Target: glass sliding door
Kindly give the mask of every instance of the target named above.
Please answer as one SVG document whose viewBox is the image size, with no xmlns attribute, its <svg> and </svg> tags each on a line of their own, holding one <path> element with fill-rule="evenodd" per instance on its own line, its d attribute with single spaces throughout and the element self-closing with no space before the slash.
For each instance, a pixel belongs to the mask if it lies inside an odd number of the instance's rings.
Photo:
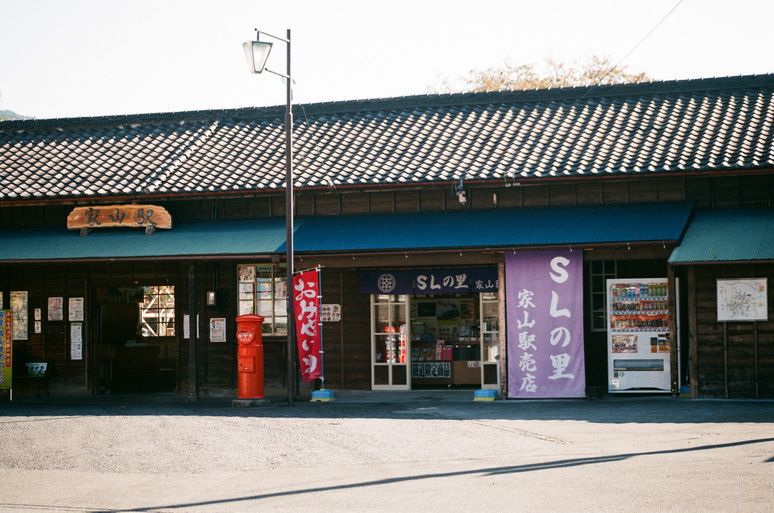
<svg viewBox="0 0 774 513">
<path fill-rule="evenodd" d="M 372 348 L 372 390 L 410 390 L 409 358 L 410 350 L 409 344 L 410 339 L 409 326 L 407 319 L 408 305 L 408 295 L 393 295 L 380 294 L 371 296 Z"/>
<path fill-rule="evenodd" d="M 500 350 L 499 327 L 499 309 L 500 303 L 497 293 L 481 293 L 479 298 L 480 302 L 480 311 L 481 360 L 481 368 L 482 374 L 481 378 L 482 388 L 489 389 L 499 389 L 499 372 Z"/>
</svg>

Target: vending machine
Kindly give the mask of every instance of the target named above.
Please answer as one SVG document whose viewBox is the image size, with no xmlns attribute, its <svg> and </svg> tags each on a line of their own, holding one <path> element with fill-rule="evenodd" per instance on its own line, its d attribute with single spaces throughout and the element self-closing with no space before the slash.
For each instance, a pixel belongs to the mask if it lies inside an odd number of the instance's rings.
<svg viewBox="0 0 774 513">
<path fill-rule="evenodd" d="M 610 393 L 671 392 L 669 321 L 670 301 L 668 297 L 668 284 L 665 278 L 658 279 L 617 279 L 607 280 L 608 353 L 608 388 Z"/>
</svg>

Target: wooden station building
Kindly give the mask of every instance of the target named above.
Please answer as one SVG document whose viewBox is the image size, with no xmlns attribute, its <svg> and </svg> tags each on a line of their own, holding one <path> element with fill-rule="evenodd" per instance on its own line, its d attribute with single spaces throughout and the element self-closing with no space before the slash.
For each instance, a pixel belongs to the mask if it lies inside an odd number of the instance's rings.
<svg viewBox="0 0 774 513">
<path fill-rule="evenodd" d="M 619 370 L 611 366 L 611 279 L 646 284 L 648 279 L 664 279 L 667 287 L 651 297 L 669 298 L 625 307 L 661 311 L 661 340 L 652 349 L 669 353 L 667 393 L 706 397 L 774 397 L 774 324 L 769 278 L 774 271 L 774 75 L 560 89 L 420 96 L 294 105 L 295 269 L 321 267 L 324 312 L 325 386 L 331 389 L 406 389 L 461 387 L 492 389 L 504 397 L 522 397 L 530 352 L 516 340 L 516 295 L 509 296 L 509 261 L 550 250 L 579 262 L 582 276 L 572 299 L 578 303 L 581 395 L 607 393 Z M 267 394 L 281 395 L 287 386 L 285 294 L 285 158 L 284 107 L 82 118 L 0 122 L 0 286 L 5 308 L 13 308 L 15 369 L 23 362 L 48 362 L 50 392 L 81 394 L 170 391 L 191 395 L 234 395 L 237 381 L 235 318 L 248 312 L 263 315 Z M 742 293 L 736 283 L 758 287 L 735 304 L 720 293 Z M 614 321 L 651 327 L 639 311 Z"/>
</svg>

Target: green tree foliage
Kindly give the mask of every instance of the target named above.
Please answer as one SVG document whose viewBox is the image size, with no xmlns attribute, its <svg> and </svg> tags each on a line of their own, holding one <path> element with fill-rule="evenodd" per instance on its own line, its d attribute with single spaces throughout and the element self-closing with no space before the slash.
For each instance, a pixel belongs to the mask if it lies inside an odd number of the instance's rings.
<svg viewBox="0 0 774 513">
<path fill-rule="evenodd" d="M 508 62 L 501 68 L 491 68 L 484 70 L 471 70 L 467 76 L 451 81 L 444 79 L 440 88 L 430 91 L 436 93 L 479 92 L 491 91 L 535 89 L 623 83 L 638 83 L 652 80 L 644 73 L 628 73 L 625 67 L 617 67 L 606 57 L 593 56 L 585 62 L 579 63 L 560 62 L 546 57 L 542 66 L 528 64 L 516 66 Z"/>
</svg>

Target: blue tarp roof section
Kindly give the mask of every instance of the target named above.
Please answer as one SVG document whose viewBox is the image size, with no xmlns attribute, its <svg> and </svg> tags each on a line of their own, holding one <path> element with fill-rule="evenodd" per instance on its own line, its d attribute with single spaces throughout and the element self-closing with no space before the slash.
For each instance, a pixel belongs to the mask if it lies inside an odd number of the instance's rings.
<svg viewBox="0 0 774 513">
<path fill-rule="evenodd" d="M 759 209 L 732 209 L 697 211 L 681 243 L 672 253 L 669 262 L 675 264 L 682 264 L 708 262 L 726 262 L 774 260 L 774 209 L 768 208 Z"/>
<path fill-rule="evenodd" d="M 540 245 L 659 241 L 677 241 L 681 237 L 692 210 L 691 203 L 668 204 L 602 205 L 564 207 L 551 207 L 427 213 L 365 215 L 307 218 L 296 226 L 293 249 L 298 252 L 388 250 L 475 247 L 502 247 Z"/>
<path fill-rule="evenodd" d="M 50 260 L 184 256 L 275 253 L 285 240 L 285 228 L 284 219 L 260 219 L 262 220 L 185 223 L 179 223 L 170 230 L 159 230 L 147 236 L 142 229 L 96 229 L 86 236 L 81 238 L 78 231 L 69 231 L 63 228 L 0 229 L 0 261 Z"/>
</svg>

